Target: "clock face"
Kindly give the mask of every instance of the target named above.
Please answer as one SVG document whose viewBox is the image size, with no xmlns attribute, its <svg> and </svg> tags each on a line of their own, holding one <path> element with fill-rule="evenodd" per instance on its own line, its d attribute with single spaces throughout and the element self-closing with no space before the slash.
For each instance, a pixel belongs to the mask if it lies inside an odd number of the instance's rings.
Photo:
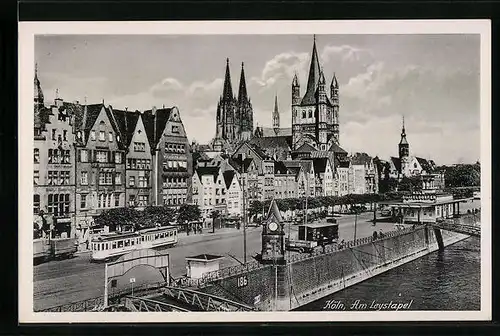
<svg viewBox="0 0 500 336">
<path fill-rule="evenodd" d="M 270 231 L 276 231 L 278 227 L 277 223 L 273 222 L 269 223 L 268 227 Z"/>
</svg>

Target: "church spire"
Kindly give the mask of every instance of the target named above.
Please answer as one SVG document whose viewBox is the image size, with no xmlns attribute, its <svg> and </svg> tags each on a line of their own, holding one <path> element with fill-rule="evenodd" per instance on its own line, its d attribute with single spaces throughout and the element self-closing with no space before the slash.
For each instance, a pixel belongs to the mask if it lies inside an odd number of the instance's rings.
<svg viewBox="0 0 500 336">
<path fill-rule="evenodd" d="M 275 97 L 275 101 L 273 113 L 273 127 L 275 130 L 275 131 L 279 130 L 280 126 L 280 118 L 278 106 L 278 101 L 277 94 Z"/>
<path fill-rule="evenodd" d="M 315 100 L 315 94 L 318 82 L 320 78 L 320 70 L 319 59 L 316 46 L 316 38 L 314 34 L 313 47 L 310 66 L 307 85 L 306 91 L 305 95 L 303 99 L 303 104 L 314 104 Z"/>
<path fill-rule="evenodd" d="M 43 105 L 44 101 L 44 97 L 40 82 L 38 76 L 38 67 L 36 62 L 35 66 L 34 85 L 34 99 L 35 103 L 37 103 L 41 105 Z"/>
<path fill-rule="evenodd" d="M 240 104 L 244 102 L 248 101 L 247 91 L 246 84 L 244 69 L 244 64 L 242 61 L 241 67 L 241 71 L 239 87 L 238 98 L 238 103 Z"/>
<path fill-rule="evenodd" d="M 335 72 L 334 72 L 330 87 L 333 89 L 338 89 L 339 87 L 339 86 L 336 76 Z"/>
<path fill-rule="evenodd" d="M 229 64 L 229 58 L 227 58 L 226 61 L 226 68 L 224 84 L 223 93 L 223 97 L 221 97 L 225 100 L 229 100 L 233 99 L 233 94 L 231 82 Z"/>
<path fill-rule="evenodd" d="M 402 122 L 402 131 L 401 136 L 400 145 L 408 145 L 408 142 L 406 138 L 405 124 L 404 120 L 404 116 L 403 115 Z"/>
</svg>

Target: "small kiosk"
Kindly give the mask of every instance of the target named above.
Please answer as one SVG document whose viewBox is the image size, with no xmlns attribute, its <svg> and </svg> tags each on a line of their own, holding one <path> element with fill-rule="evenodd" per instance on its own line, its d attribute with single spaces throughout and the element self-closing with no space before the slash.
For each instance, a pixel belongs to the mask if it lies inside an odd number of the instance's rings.
<svg viewBox="0 0 500 336">
<path fill-rule="evenodd" d="M 220 266 L 220 261 L 225 257 L 216 255 L 206 254 L 195 255 L 197 256 L 186 257 L 187 266 L 186 264 L 187 277 L 193 279 L 201 279 L 204 273 L 215 271 L 219 270 Z"/>
</svg>

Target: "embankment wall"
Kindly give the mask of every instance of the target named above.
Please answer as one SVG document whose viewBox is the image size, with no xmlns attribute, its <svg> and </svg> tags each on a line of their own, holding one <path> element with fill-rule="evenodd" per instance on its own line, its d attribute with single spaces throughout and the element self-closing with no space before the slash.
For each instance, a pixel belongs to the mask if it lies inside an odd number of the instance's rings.
<svg viewBox="0 0 500 336">
<path fill-rule="evenodd" d="M 304 254 L 291 256 L 287 261 L 287 265 L 264 266 L 248 271 L 243 271 L 206 282 L 200 290 L 243 302 L 249 305 L 253 305 L 260 310 L 291 310 L 314 301 L 416 259 L 439 249 L 434 229 L 429 227 L 418 227 L 392 232 L 382 239 L 374 240 L 370 237 L 347 243 L 343 249 L 333 249 L 310 256 Z M 464 235 L 446 231 L 441 231 L 444 247 L 469 237 Z"/>
</svg>

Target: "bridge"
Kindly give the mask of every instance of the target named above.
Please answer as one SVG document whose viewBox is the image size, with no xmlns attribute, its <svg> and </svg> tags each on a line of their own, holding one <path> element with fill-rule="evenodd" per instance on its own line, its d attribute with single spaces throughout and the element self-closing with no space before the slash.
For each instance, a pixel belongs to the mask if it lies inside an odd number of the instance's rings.
<svg viewBox="0 0 500 336">
<path fill-rule="evenodd" d="M 234 301 L 206 293 L 201 292 L 190 289 L 168 286 L 164 286 L 162 295 L 155 294 L 143 297 L 130 296 L 125 296 L 121 301 L 129 311 L 148 312 L 165 312 L 210 311 L 214 312 L 221 311 L 225 312 L 246 311 L 255 311 L 256 308 Z"/>
</svg>

